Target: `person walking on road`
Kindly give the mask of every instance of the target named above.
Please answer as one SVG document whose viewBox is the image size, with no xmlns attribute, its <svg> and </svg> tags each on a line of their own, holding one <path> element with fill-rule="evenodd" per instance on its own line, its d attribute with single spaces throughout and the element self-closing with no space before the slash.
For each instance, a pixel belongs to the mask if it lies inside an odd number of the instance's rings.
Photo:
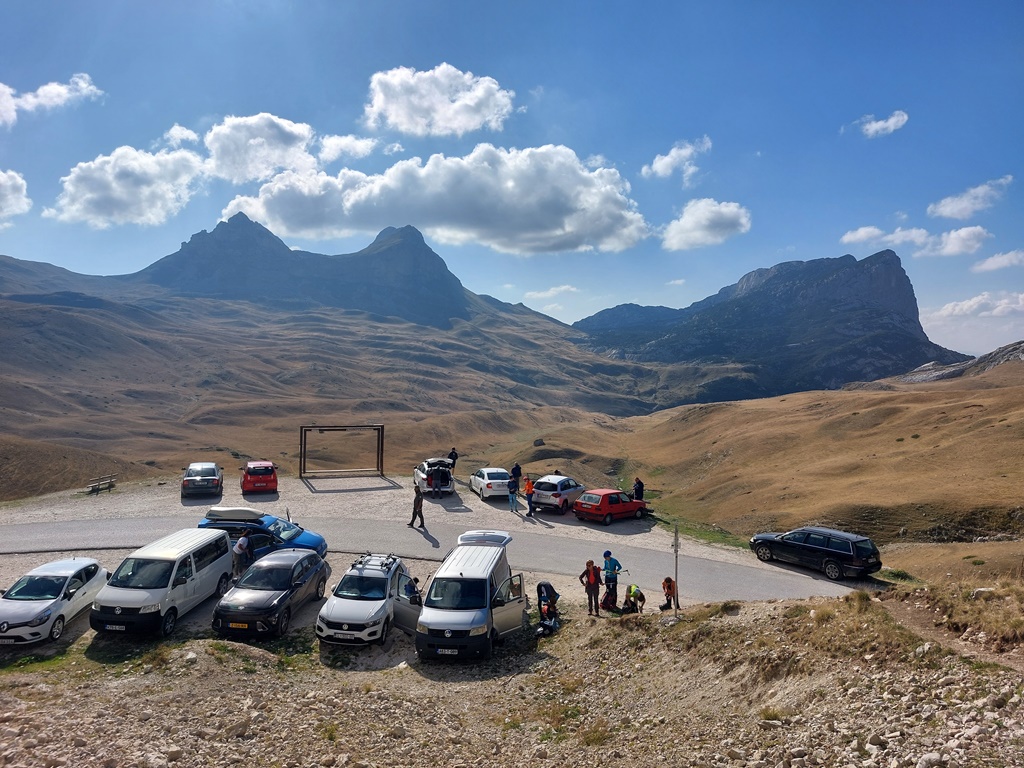
<svg viewBox="0 0 1024 768">
<path fill-rule="evenodd" d="M 618 576 L 622 569 L 618 560 L 613 557 L 610 550 L 606 550 L 603 555 L 604 559 L 603 575 L 607 593 L 610 595 L 610 602 L 613 606 L 617 604 L 617 588 Z"/>
<path fill-rule="evenodd" d="M 601 576 L 601 569 L 595 565 L 594 560 L 588 560 L 585 569 L 579 576 L 579 581 L 585 588 L 588 604 L 588 615 L 595 615 L 600 618 L 599 606 L 600 598 L 600 588 L 603 583 Z"/>
<path fill-rule="evenodd" d="M 510 477 L 508 484 L 508 490 L 510 511 L 514 513 L 518 513 L 518 500 L 517 496 L 519 488 L 517 479 L 514 477 Z"/>
<path fill-rule="evenodd" d="M 526 515 L 528 517 L 533 517 L 533 504 L 534 488 L 533 483 L 528 474 L 525 477 L 523 489 L 528 508 Z"/>
<path fill-rule="evenodd" d="M 414 496 L 412 518 L 407 527 L 414 527 L 417 517 L 420 521 L 419 528 L 425 528 L 425 523 L 423 515 L 423 494 L 418 484 L 414 486 Z"/>
</svg>

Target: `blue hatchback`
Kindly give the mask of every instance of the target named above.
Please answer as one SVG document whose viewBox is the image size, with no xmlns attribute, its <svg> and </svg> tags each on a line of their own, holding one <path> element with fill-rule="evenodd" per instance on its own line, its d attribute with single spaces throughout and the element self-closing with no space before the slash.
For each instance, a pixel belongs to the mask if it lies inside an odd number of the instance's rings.
<svg viewBox="0 0 1024 768">
<path fill-rule="evenodd" d="M 315 551 L 322 558 L 326 557 L 328 549 L 326 541 L 322 535 L 307 530 L 287 519 L 281 518 L 246 507 L 211 507 L 208 513 L 197 525 L 201 528 L 214 528 L 227 531 L 232 541 L 237 540 L 246 529 L 251 532 L 251 545 L 256 559 L 282 548 L 297 548 Z"/>
</svg>

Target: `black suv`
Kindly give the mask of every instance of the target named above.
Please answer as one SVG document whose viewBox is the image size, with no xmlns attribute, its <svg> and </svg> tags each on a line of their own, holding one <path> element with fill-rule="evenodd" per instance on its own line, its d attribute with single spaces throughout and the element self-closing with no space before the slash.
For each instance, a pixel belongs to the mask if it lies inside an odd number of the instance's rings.
<svg viewBox="0 0 1024 768">
<path fill-rule="evenodd" d="M 863 576 L 878 571 L 882 565 L 879 550 L 870 538 L 860 535 L 826 528 L 812 527 L 802 527 L 786 533 L 757 533 L 749 540 L 749 545 L 760 561 L 767 562 L 774 559 L 811 567 L 821 571 L 831 580 Z"/>
</svg>

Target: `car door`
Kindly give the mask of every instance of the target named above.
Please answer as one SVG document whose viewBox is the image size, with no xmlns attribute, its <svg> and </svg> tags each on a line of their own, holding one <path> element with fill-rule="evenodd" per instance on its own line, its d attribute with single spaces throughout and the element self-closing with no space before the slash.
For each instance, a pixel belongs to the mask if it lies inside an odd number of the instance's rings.
<svg viewBox="0 0 1024 768">
<path fill-rule="evenodd" d="M 170 595 L 172 604 L 178 609 L 179 616 L 189 611 L 199 601 L 197 597 L 197 581 L 194 570 L 191 555 L 186 555 L 178 561 L 171 583 Z"/>
<path fill-rule="evenodd" d="M 253 559 L 257 560 L 281 547 L 284 542 L 268 532 L 258 531 L 249 536 L 250 545 L 253 555 Z"/>
<path fill-rule="evenodd" d="M 807 535 L 806 531 L 792 531 L 781 536 L 776 539 L 771 544 L 772 551 L 775 558 L 781 561 L 797 563 L 801 562 L 803 545 Z"/>
<path fill-rule="evenodd" d="M 421 609 L 421 598 L 419 590 L 409 574 L 399 571 L 394 592 L 391 598 L 393 610 L 393 625 L 409 635 L 414 635 Z"/>
<path fill-rule="evenodd" d="M 523 627 L 526 614 L 526 598 L 523 586 L 523 574 L 517 574 L 504 581 L 498 588 L 492 601 L 491 605 L 493 626 L 498 635 L 506 635 L 519 630 Z"/>
<path fill-rule="evenodd" d="M 296 609 L 302 606 L 313 594 L 313 579 L 311 578 L 313 570 L 313 558 L 308 556 L 298 561 L 293 567 L 292 579 L 293 591 L 291 602 Z"/>
<path fill-rule="evenodd" d="M 65 620 L 69 621 L 81 611 L 90 605 L 93 593 L 87 588 L 90 580 L 89 568 L 82 568 L 69 579 L 64 592 L 67 602 L 64 609 Z M 94 569 L 92 575 L 96 575 Z"/>
<path fill-rule="evenodd" d="M 800 551 L 800 563 L 813 568 L 820 569 L 827 555 L 828 537 L 819 533 L 809 532 Z"/>
</svg>

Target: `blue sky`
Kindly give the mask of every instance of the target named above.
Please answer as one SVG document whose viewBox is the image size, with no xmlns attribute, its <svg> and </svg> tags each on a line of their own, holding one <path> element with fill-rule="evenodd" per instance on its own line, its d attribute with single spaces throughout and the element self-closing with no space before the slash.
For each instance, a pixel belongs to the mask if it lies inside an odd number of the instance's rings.
<svg viewBox="0 0 1024 768">
<path fill-rule="evenodd" d="M 467 287 L 571 322 L 622 302 L 681 307 L 711 295 L 751 270 L 787 261 L 896 250 L 914 285 L 925 330 L 936 343 L 976 355 L 1024 338 L 1024 3 L 1014 0 L 983 2 L 672 2 L 628 3 L 334 2 L 41 0 L 0 5 L 0 253 L 91 274 L 129 274 L 176 250 L 192 235 L 241 210 L 295 247 L 327 254 L 363 249 L 384 226 L 415 225 Z"/>
</svg>

